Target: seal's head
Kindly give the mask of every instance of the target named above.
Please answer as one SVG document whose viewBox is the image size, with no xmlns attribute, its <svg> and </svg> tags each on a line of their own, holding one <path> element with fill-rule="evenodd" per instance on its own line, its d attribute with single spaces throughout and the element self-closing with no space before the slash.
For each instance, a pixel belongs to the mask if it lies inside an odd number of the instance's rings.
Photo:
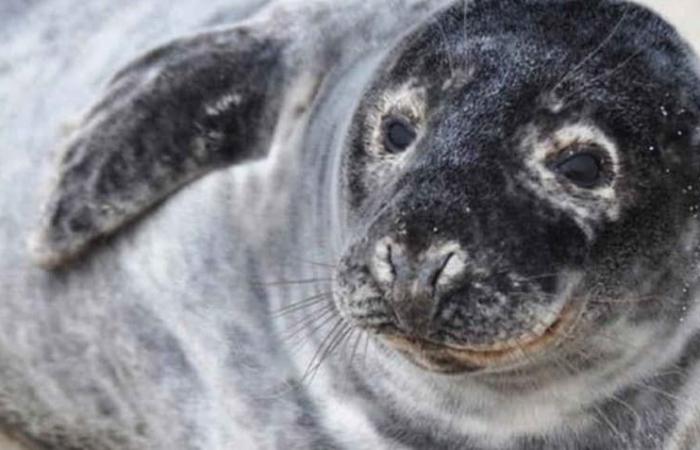
<svg viewBox="0 0 700 450">
<path fill-rule="evenodd" d="M 473 371 L 497 378 L 507 373 L 540 373 L 544 370 L 600 374 L 649 368 L 648 360 L 676 350 L 695 281 L 698 198 L 700 187 L 700 83 L 694 56 L 669 24 L 642 7 L 618 1 L 512 1 L 459 2 L 404 38 L 382 64 L 357 109 L 348 136 L 341 177 L 347 227 L 346 248 L 337 268 L 334 302 L 341 315 L 354 326 L 370 331 L 388 352 L 398 351 L 425 369 L 449 373 Z"/>
</svg>

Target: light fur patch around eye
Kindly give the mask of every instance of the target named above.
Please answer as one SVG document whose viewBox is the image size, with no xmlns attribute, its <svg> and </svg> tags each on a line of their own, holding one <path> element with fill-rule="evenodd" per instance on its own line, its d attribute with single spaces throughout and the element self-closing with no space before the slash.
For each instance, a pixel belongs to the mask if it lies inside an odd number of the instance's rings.
<svg viewBox="0 0 700 450">
<path fill-rule="evenodd" d="M 395 89 L 383 92 L 375 105 L 370 111 L 366 118 L 365 126 L 371 130 L 366 147 L 376 156 L 380 156 L 383 160 L 397 162 L 405 157 L 413 146 L 406 151 L 399 154 L 391 154 L 384 151 L 383 144 L 383 121 L 387 116 L 396 115 L 405 118 L 416 127 L 417 135 L 414 143 L 419 140 L 421 133 L 421 125 L 425 122 L 426 110 L 426 89 L 418 85 L 416 80 L 411 80 Z"/>
<path fill-rule="evenodd" d="M 521 149 L 528 172 L 523 178 L 525 185 L 532 191 L 555 207 L 571 213 L 587 235 L 591 236 L 593 223 L 604 218 L 613 221 L 619 219 L 620 203 L 616 188 L 618 175 L 620 171 L 620 157 L 616 144 L 597 127 L 584 121 L 565 125 L 553 133 L 543 136 L 540 130 L 533 125 L 527 130 L 521 144 Z M 547 164 L 548 160 L 575 145 L 595 145 L 606 153 L 610 182 L 603 186 L 589 189 L 581 188 L 565 184 Z"/>
<path fill-rule="evenodd" d="M 418 85 L 416 80 L 411 80 L 392 90 L 384 91 L 366 115 L 364 124 L 367 130 L 364 146 L 366 150 L 372 157 L 372 161 L 366 165 L 366 181 L 368 185 L 385 183 L 401 170 L 406 164 L 422 136 L 422 125 L 425 121 L 426 113 L 426 89 Z M 415 126 L 416 136 L 413 143 L 405 151 L 395 154 L 387 152 L 384 147 L 383 124 L 386 117 L 392 115 L 402 116 Z"/>
</svg>

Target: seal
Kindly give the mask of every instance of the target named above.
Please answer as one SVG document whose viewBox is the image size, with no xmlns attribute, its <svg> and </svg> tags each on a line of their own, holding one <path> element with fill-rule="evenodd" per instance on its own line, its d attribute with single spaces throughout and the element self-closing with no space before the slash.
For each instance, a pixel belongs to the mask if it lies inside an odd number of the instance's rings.
<svg viewBox="0 0 700 450">
<path fill-rule="evenodd" d="M 616 0 L 559 0 L 349 2 L 338 5 L 323 1 L 274 3 L 239 24 L 179 39 L 151 51 L 120 71 L 65 145 L 30 248 L 38 267 L 30 266 L 10 236 L 22 235 L 24 215 L 13 215 L 3 222 L 0 249 L 10 260 L 0 266 L 0 284 L 8 294 L 0 321 L 0 425 L 40 448 L 157 448 L 180 449 L 258 448 L 697 449 L 700 370 L 699 262 L 700 254 L 700 66 L 691 49 L 668 23 L 644 7 Z"/>
</svg>

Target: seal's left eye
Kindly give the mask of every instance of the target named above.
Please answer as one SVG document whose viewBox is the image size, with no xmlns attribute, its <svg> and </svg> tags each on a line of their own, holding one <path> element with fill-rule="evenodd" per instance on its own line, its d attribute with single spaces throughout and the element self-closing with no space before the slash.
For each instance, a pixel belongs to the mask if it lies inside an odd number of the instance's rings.
<svg viewBox="0 0 700 450">
<path fill-rule="evenodd" d="M 403 118 L 399 117 L 392 117 L 385 120 L 383 126 L 383 132 L 384 136 L 383 143 L 387 152 L 392 153 L 399 153 L 407 150 L 417 137 L 417 133 L 413 125 Z"/>
<path fill-rule="evenodd" d="M 555 164 L 555 168 L 556 172 L 565 177 L 574 184 L 583 188 L 591 188 L 596 187 L 603 177 L 602 162 L 600 158 L 593 153 L 585 152 L 581 152 L 568 157 L 562 161 Z"/>
</svg>

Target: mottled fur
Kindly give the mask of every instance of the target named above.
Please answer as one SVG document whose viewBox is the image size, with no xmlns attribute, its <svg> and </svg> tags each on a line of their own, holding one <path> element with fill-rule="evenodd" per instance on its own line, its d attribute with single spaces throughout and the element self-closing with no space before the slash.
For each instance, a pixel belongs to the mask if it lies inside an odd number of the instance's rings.
<svg viewBox="0 0 700 450">
<path fill-rule="evenodd" d="M 0 427 L 31 447 L 51 449 L 374 449 L 378 448 L 513 449 L 697 449 L 700 390 L 700 311 L 698 307 L 700 98 L 697 59 L 671 27 L 648 11 L 628 3 L 603 0 L 354 1 L 277 1 L 251 15 L 259 4 L 195 3 L 175 20 L 179 31 L 248 19 L 166 43 L 125 66 L 81 122 L 54 166 L 48 151 L 56 137 L 47 129 L 88 103 L 95 82 L 107 80 L 120 62 L 96 58 L 92 72 L 77 80 L 62 72 L 77 61 L 68 56 L 46 54 L 46 66 L 25 68 L 35 79 L 45 72 L 62 73 L 59 84 L 41 88 L 28 112 L 0 112 L 9 129 L 0 185 Z M 577 140 L 598 142 L 611 159 L 609 186 L 597 191 L 580 191 L 548 172 L 548 161 L 564 146 Z M 541 336 L 566 306 L 577 312 L 572 325 L 546 345 L 497 362 L 456 349 L 507 348 L 525 335 Z M 401 157 L 382 152 L 380 120 L 388 113 L 403 113 L 419 127 L 418 140 Z M 110 14 L 87 10 L 65 26 L 95 34 Z M 0 60 L 0 95 L 22 99 L 19 67 L 5 73 Z M 16 38 L 3 53 L 11 62 L 47 45 Z M 153 12 L 135 12 L 140 30 L 162 14 L 163 4 L 154 1 Z M 28 252 L 29 223 L 39 223 L 33 244 L 35 261 L 55 270 L 36 268 Z M 67 0 L 35 5 L 37 17 L 70 4 Z M 34 184 L 51 177 L 43 212 Z M 90 55 L 108 54 L 102 37 L 97 33 Z M 64 31 L 64 45 L 90 41 Z M 50 26 L 19 16 L 26 29 Z"/>
</svg>

